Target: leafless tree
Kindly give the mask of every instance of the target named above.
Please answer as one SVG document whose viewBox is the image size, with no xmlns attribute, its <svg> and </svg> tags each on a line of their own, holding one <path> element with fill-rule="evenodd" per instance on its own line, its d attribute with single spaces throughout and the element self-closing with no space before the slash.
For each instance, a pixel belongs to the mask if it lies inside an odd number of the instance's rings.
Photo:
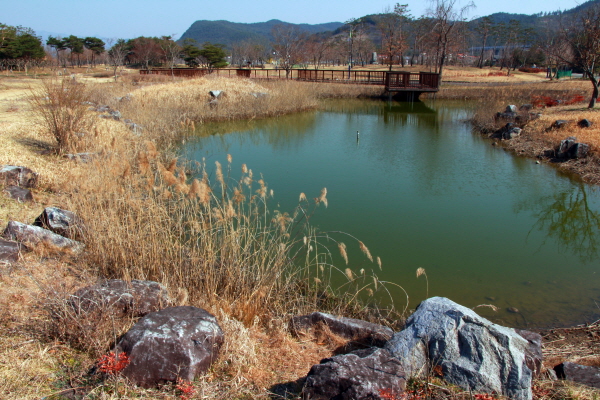
<svg viewBox="0 0 600 400">
<path fill-rule="evenodd" d="M 457 0 L 431 0 L 431 7 L 427 12 L 433 24 L 431 33 L 436 42 L 435 51 L 436 66 L 435 72 L 439 73 L 441 78 L 444 66 L 449 53 L 449 50 L 460 37 L 458 30 L 465 27 L 466 15 L 469 9 L 475 6 L 472 2 L 461 8 L 457 8 Z"/>
<path fill-rule="evenodd" d="M 326 58 L 331 55 L 331 51 L 335 44 L 335 40 L 333 38 L 325 37 L 319 34 L 316 34 L 309 37 L 307 41 L 305 46 L 306 54 L 312 61 L 314 68 L 318 69 Z"/>
<path fill-rule="evenodd" d="M 477 65 L 480 69 L 483 68 L 485 51 L 487 45 L 487 41 L 489 36 L 492 31 L 493 23 L 492 19 L 489 17 L 483 17 L 476 26 L 475 30 L 481 37 L 482 42 L 481 43 L 481 50 L 479 59 Z"/>
<path fill-rule="evenodd" d="M 168 65 L 171 70 L 172 75 L 174 78 L 174 72 L 173 70 L 177 61 L 181 58 L 182 50 L 181 46 L 174 41 L 175 34 L 168 36 L 164 36 L 161 38 L 160 45 L 166 59 Z"/>
<path fill-rule="evenodd" d="M 286 78 L 289 78 L 291 70 L 295 64 L 298 64 L 305 61 L 305 46 L 307 35 L 305 32 L 294 26 L 282 24 L 278 24 L 273 27 L 272 31 L 272 35 L 274 39 L 273 48 L 279 61 L 279 65 L 286 71 Z"/>
<path fill-rule="evenodd" d="M 393 10 L 388 9 L 380 15 L 377 27 L 381 34 L 381 47 L 383 52 L 387 57 L 388 67 L 391 72 L 394 59 L 399 59 L 402 65 L 404 65 L 403 54 L 406 50 L 408 46 L 406 41 L 405 28 L 407 24 L 408 16 L 408 5 L 401 5 L 397 2 Z"/>
<path fill-rule="evenodd" d="M 588 108 L 594 108 L 596 104 L 599 93 L 599 86 L 598 79 L 595 75 L 600 59 L 600 6 L 595 5 L 568 21 L 564 21 L 560 30 L 560 34 L 562 41 L 566 44 L 565 49 L 555 54 L 559 59 L 575 68 L 581 69 L 590 81 L 593 87 L 592 96 L 589 103 Z"/>
<path fill-rule="evenodd" d="M 126 42 L 122 39 L 115 41 L 111 39 L 107 43 L 110 48 L 107 53 L 109 62 L 113 69 L 114 79 L 116 82 L 118 77 L 117 72 L 118 68 L 124 65 L 125 59 L 129 52 L 129 50 Z"/>
<path fill-rule="evenodd" d="M 365 64 L 370 62 L 372 55 L 375 50 L 375 46 L 373 42 L 367 33 L 364 28 L 356 33 L 354 44 L 355 52 L 357 60 L 364 66 Z"/>
</svg>

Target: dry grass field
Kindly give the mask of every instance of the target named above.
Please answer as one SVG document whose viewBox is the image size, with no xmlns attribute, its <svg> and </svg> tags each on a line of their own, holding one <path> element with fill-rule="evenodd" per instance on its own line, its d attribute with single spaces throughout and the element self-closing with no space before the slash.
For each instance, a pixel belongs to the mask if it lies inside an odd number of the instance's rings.
<svg viewBox="0 0 600 400">
<path fill-rule="evenodd" d="M 309 225 L 313 208 L 327 206 L 327 190 L 303 196 L 319 200 L 308 202 L 301 197 L 297 209 L 265 218 L 271 190 L 259 176 L 270 171 L 231 171 L 228 165 L 218 165 L 209 180 L 207 165 L 180 160 L 170 146 L 199 124 L 210 121 L 268 117 L 318 107 L 320 97 L 374 95 L 374 88 L 292 82 L 257 82 L 227 78 L 183 80 L 124 73 L 117 81 L 101 76 L 103 71 L 79 70 L 65 86 L 57 76 L 49 80 L 18 74 L 0 74 L 0 164 L 28 166 L 41 175 L 32 203 L 19 203 L 0 195 L 0 224 L 3 228 L 10 219 L 30 223 L 47 206 L 59 206 L 82 214 L 87 222 L 86 255 L 79 257 L 60 257 L 41 251 L 26 253 L 18 263 L 0 267 L 0 397 L 7 399 L 72 398 L 107 399 L 141 398 L 154 399 L 180 399 L 182 394 L 173 387 L 142 390 L 115 376 L 102 382 L 88 372 L 100 355 L 107 351 L 114 338 L 129 327 L 134 321 L 96 326 L 91 335 L 84 321 L 55 321 L 49 312 L 63 306 L 68 294 L 103 277 L 158 280 L 167 285 L 180 303 L 200 306 L 215 314 L 227 338 L 218 361 L 207 375 L 194 382 L 195 398 L 210 399 L 296 398 L 294 394 L 282 398 L 269 393 L 272 386 L 286 382 L 291 391 L 297 390 L 293 383 L 343 342 L 331 335 L 317 342 L 292 338 L 286 328 L 288 316 L 317 309 L 388 323 L 402 313 L 365 307 L 353 300 L 358 287 L 375 298 L 385 293 L 375 277 L 350 270 L 330 271 L 346 277 L 348 291 L 334 294 L 328 286 L 327 253 L 357 245 L 377 265 L 364 243 L 350 240 L 328 249 L 322 246 L 322 239 Z M 64 151 L 89 152 L 97 155 L 91 163 L 74 162 L 59 155 L 56 139 L 39 117 L 39 107 L 31 97 L 50 97 L 58 91 L 84 90 L 88 102 L 107 105 L 145 129 L 138 136 L 121 121 L 99 118 L 95 110 L 81 115 L 93 121 L 83 137 L 72 137 Z M 462 98 L 478 97 L 483 90 L 489 100 L 480 113 L 482 120 L 505 107 L 504 103 L 550 92 L 552 96 L 568 96 L 588 90 L 581 82 L 545 82 L 533 74 L 511 73 L 511 77 L 488 76 L 489 70 L 447 68 L 447 81 L 471 82 L 456 88 Z M 539 132 L 555 119 L 589 118 L 598 127 L 597 111 L 586 111 L 580 103 L 565 107 L 544 109 L 542 118 L 531 125 L 531 132 Z M 571 385 L 539 381 L 536 397 L 542 399 L 593 399 L 599 394 Z M 587 140 L 597 153 L 599 130 L 573 131 L 580 141 Z M 561 135 L 553 132 L 542 135 L 548 146 L 560 141 Z M 226 95 L 211 106 L 209 90 L 223 90 Z M 302 252 L 300 268 L 285 256 Z M 575 350 L 562 358 L 575 360 L 586 351 Z M 493 89 L 499 94 L 490 96 L 494 83 L 519 82 Z M 76 108 L 80 100 L 67 106 Z M 456 398 L 469 398 L 464 392 Z"/>
</svg>

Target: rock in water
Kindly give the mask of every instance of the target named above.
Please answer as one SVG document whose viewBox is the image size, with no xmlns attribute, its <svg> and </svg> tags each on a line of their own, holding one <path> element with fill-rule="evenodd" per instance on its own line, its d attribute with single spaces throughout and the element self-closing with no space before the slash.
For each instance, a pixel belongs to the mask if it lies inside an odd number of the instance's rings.
<svg viewBox="0 0 600 400">
<path fill-rule="evenodd" d="M 395 334 L 384 347 L 400 361 L 409 377 L 422 374 L 434 365 L 441 366 L 445 380 L 468 390 L 487 393 L 496 392 L 516 400 L 530 400 L 532 396 L 531 388 L 532 374 L 526 354 L 530 349 L 530 343 L 511 328 L 499 326 L 479 316 L 472 310 L 457 304 L 446 298 L 434 297 L 421 303 L 414 314 L 408 319 L 404 330 Z"/>
<path fill-rule="evenodd" d="M 175 382 L 179 378 L 189 381 L 193 381 L 195 377 L 205 372 L 216 358 L 224 339 L 224 335 L 214 316 L 202 309 L 189 306 L 180 306 L 167 308 L 147 315 L 138 321 L 123 337 L 117 345 L 117 351 L 126 353 L 129 357 L 130 363 L 123 369 L 122 374 L 136 384 L 143 387 L 151 387 L 168 382 Z"/>
</svg>

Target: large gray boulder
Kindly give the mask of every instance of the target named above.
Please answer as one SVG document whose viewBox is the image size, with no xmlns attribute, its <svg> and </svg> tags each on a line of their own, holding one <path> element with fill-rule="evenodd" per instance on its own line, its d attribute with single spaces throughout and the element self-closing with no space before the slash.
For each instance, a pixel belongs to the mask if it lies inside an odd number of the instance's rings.
<svg viewBox="0 0 600 400">
<path fill-rule="evenodd" d="M 203 374 L 217 357 L 224 338 L 223 333 L 214 316 L 202 309 L 189 306 L 180 306 L 167 308 L 147 315 L 138 321 L 123 337 L 117 345 L 117 352 L 125 352 L 129 358 L 129 364 L 123 369 L 122 374 L 136 384 L 143 387 L 151 387 L 168 382 L 175 382 L 179 378 L 192 382 L 196 376 Z"/>
<path fill-rule="evenodd" d="M 399 360 L 395 359 L 389 352 L 383 349 L 374 347 L 322 360 L 321 363 L 312 367 L 306 379 L 302 392 L 303 398 L 307 400 L 327 400 L 331 399 L 342 400 L 367 399 L 374 400 L 394 398 L 400 398 L 406 387 L 406 377 Z"/>
<path fill-rule="evenodd" d="M 527 353 L 531 344 L 513 329 L 497 325 L 479 316 L 473 311 L 446 298 L 434 297 L 421 303 L 414 314 L 408 319 L 404 330 L 395 334 L 385 347 L 391 354 L 400 360 L 408 376 L 418 376 L 434 366 L 441 366 L 445 380 L 461 387 L 466 390 L 489 393 L 494 392 L 507 396 L 515 400 L 530 400 L 532 396 L 531 388 L 532 372 L 528 366 Z"/>
<path fill-rule="evenodd" d="M 371 323 L 357 319 L 342 317 L 338 317 L 330 314 L 319 312 L 315 312 L 307 315 L 293 317 L 290 322 L 291 332 L 298 336 L 305 335 L 311 335 L 318 336 L 320 330 L 325 326 L 333 333 L 343 338 L 359 344 L 382 347 L 393 335 L 393 330 L 382 325 Z"/>
<path fill-rule="evenodd" d="M 9 165 L 2 165 L 0 168 L 0 184 L 7 186 L 19 186 L 25 188 L 33 188 L 37 186 L 38 180 L 38 174 L 34 172 L 30 169 L 26 167 Z"/>
<path fill-rule="evenodd" d="M 36 226 L 24 224 L 16 221 L 9 221 L 7 226 L 2 235 L 6 239 L 19 242 L 31 249 L 43 247 L 47 250 L 54 252 L 78 254 L 84 249 L 84 245 L 77 241 L 69 239 L 43 228 Z"/>
<path fill-rule="evenodd" d="M 78 313 L 102 313 L 109 312 L 113 315 L 119 317 L 127 316 L 140 317 L 159 310 L 168 306 L 170 302 L 167 289 L 162 285 L 157 282 L 151 281 L 133 280 L 129 282 L 124 280 L 112 279 L 93 285 L 82 288 L 75 292 L 71 297 L 69 302 L 72 308 Z"/>
</svg>

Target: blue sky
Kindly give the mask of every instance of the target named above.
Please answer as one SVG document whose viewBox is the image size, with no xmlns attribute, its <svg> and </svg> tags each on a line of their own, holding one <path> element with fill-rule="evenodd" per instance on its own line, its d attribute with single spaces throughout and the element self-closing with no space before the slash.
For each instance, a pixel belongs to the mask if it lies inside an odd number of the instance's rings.
<svg viewBox="0 0 600 400">
<path fill-rule="evenodd" d="M 47 32 L 84 37 L 95 36 L 106 38 L 130 38 L 140 36 L 150 36 L 175 35 L 178 39 L 195 20 L 226 20 L 245 23 L 262 22 L 272 19 L 295 23 L 308 23 L 343 22 L 349 19 L 381 12 L 397 2 L 382 0 L 179 0 L 0 0 L 0 22 L 10 25 L 20 25 L 34 29 L 38 33 Z M 482 16 L 497 12 L 533 14 L 538 12 L 572 8 L 583 2 L 572 0 L 525 1 L 521 0 L 474 0 L 476 8 L 471 10 L 469 17 Z M 429 3 L 425 1 L 406 0 L 399 3 L 407 3 L 412 14 L 418 16 L 425 13 Z M 462 0 L 462 6 L 467 2 Z"/>
</svg>

